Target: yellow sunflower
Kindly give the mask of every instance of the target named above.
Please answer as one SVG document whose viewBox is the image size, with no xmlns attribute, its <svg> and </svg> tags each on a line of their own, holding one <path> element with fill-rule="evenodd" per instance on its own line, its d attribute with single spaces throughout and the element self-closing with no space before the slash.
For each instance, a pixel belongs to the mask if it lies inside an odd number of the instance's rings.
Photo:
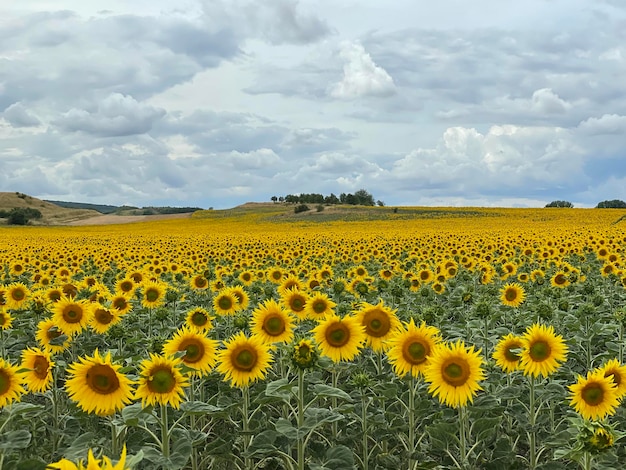
<svg viewBox="0 0 626 470">
<path fill-rule="evenodd" d="M 399 330 L 390 338 L 387 353 L 388 360 L 397 375 L 403 377 L 408 373 L 417 378 L 421 372 L 422 374 L 428 364 L 429 358 L 436 346 L 440 341 L 440 332 L 435 326 L 429 326 L 423 321 L 418 328 L 412 318 L 403 328 Z"/>
<path fill-rule="evenodd" d="M 89 325 L 94 331 L 100 334 L 106 333 L 110 327 L 120 322 L 123 319 L 117 310 L 108 308 L 99 304 L 97 304 L 92 307 L 92 314 Z"/>
<path fill-rule="evenodd" d="M 616 391 L 618 398 L 622 399 L 626 394 L 626 365 L 620 364 L 617 359 L 611 359 L 598 369 L 603 373 L 603 376 L 610 378 L 616 386 Z"/>
<path fill-rule="evenodd" d="M 183 363 L 188 367 L 194 370 L 193 374 L 197 376 L 204 376 L 210 373 L 216 363 L 218 342 L 208 338 L 202 334 L 185 326 L 178 330 L 172 338 L 164 344 L 163 349 L 164 356 L 173 356 L 180 352 L 186 352 L 180 358 Z"/>
<path fill-rule="evenodd" d="M 146 308 L 155 308 L 160 306 L 164 303 L 165 297 L 167 290 L 167 285 L 161 282 L 149 281 L 142 284 L 142 290 L 141 305 Z"/>
<path fill-rule="evenodd" d="M 577 383 L 569 386 L 570 394 L 570 404 L 584 419 L 591 420 L 601 420 L 610 415 L 614 414 L 619 403 L 619 398 L 616 389 L 616 385 L 610 377 L 605 377 L 602 371 L 597 370 L 588 372 L 586 378 L 579 375 Z"/>
<path fill-rule="evenodd" d="M 110 302 L 111 308 L 117 310 L 118 315 L 122 316 L 130 312 L 133 307 L 129 297 L 125 294 L 118 291 L 110 298 Z"/>
<path fill-rule="evenodd" d="M 508 283 L 501 288 L 500 293 L 501 294 L 500 299 L 502 303 L 507 306 L 515 307 L 519 307 L 523 303 L 525 299 L 525 292 L 523 288 L 520 284 L 516 283 Z"/>
<path fill-rule="evenodd" d="M 47 300 L 53 303 L 58 302 L 61 298 L 63 295 L 63 293 L 61 289 L 57 287 L 52 287 L 48 289 L 47 289 L 44 295 Z"/>
<path fill-rule="evenodd" d="M 507 373 L 510 373 L 521 368 L 520 362 L 521 356 L 521 351 L 523 347 L 523 343 L 522 338 L 511 333 L 509 334 L 501 338 L 501 339 L 496 346 L 492 356 L 496 360 L 496 364 Z"/>
<path fill-rule="evenodd" d="M 252 284 L 255 279 L 254 273 L 252 271 L 248 270 L 244 270 L 239 274 L 238 278 L 241 283 L 245 286 L 249 286 Z"/>
<path fill-rule="evenodd" d="M 425 380 L 430 383 L 428 391 L 442 403 L 455 408 L 466 406 L 467 402 L 472 402 L 477 392 L 482 389 L 479 383 L 485 378 L 480 351 L 474 350 L 474 346 L 466 347 L 463 341 L 459 340 L 455 343 L 437 346 L 430 357 L 429 362 L 424 371 Z"/>
<path fill-rule="evenodd" d="M 320 349 L 322 355 L 329 357 L 335 362 L 345 361 L 349 361 L 355 358 L 363 347 L 366 339 L 365 334 L 365 329 L 361 324 L 358 319 L 352 316 L 348 316 L 341 318 L 334 314 L 330 314 L 315 327 L 312 331 L 314 338 Z"/>
<path fill-rule="evenodd" d="M 13 283 L 6 287 L 6 291 L 4 294 L 6 306 L 7 310 L 8 309 L 18 310 L 25 306 L 31 294 L 29 288 L 22 283 L 16 282 L 18 283 Z"/>
<path fill-rule="evenodd" d="M 54 365 L 49 353 L 36 348 L 28 348 L 22 351 L 21 360 L 21 369 L 28 369 L 22 374 L 24 383 L 31 392 L 44 392 L 51 387 L 53 379 L 52 369 Z"/>
<path fill-rule="evenodd" d="M 522 337 L 522 342 L 523 346 L 521 354 L 520 366 L 525 375 L 532 375 L 536 377 L 540 375 L 546 377 L 553 373 L 560 367 L 560 363 L 565 361 L 568 349 L 561 335 L 556 335 L 552 326 L 548 326 L 535 324 L 528 328 Z"/>
<path fill-rule="evenodd" d="M 71 340 L 71 336 L 67 335 L 57 326 L 55 321 L 51 319 L 40 320 L 38 324 L 36 335 L 36 339 L 43 349 L 52 354 L 63 352 L 69 347 Z"/>
<path fill-rule="evenodd" d="M 102 357 L 96 348 L 93 356 L 80 357 L 79 362 L 75 362 L 69 365 L 67 370 L 69 375 L 65 385 L 69 397 L 76 402 L 81 409 L 88 413 L 94 413 L 100 416 L 111 415 L 132 401 L 132 387 L 133 381 L 118 370 L 122 367 L 112 363 L 110 352 Z"/>
<path fill-rule="evenodd" d="M 10 314 L 4 307 L 0 307 L 0 329 L 2 330 L 6 330 L 12 327 L 13 318 Z"/>
<path fill-rule="evenodd" d="M 190 281 L 190 285 L 193 290 L 205 290 L 209 287 L 209 283 L 208 281 L 203 274 L 200 274 L 193 276 Z"/>
<path fill-rule="evenodd" d="M 314 292 L 309 298 L 306 304 L 304 312 L 306 317 L 316 320 L 324 319 L 328 316 L 334 315 L 334 307 L 337 305 L 327 295 L 321 292 Z"/>
<path fill-rule="evenodd" d="M 164 357 L 151 353 L 149 358 L 143 360 L 140 366 L 140 376 L 134 398 L 142 400 L 142 407 L 152 406 L 156 404 L 169 405 L 176 409 L 178 409 L 185 395 L 185 387 L 189 386 L 189 381 L 188 377 L 183 375 L 179 369 L 182 362 L 180 359 Z"/>
<path fill-rule="evenodd" d="M 0 409 L 9 404 L 16 401 L 20 401 L 22 395 L 26 393 L 26 391 L 23 386 L 23 376 L 18 372 L 19 368 L 0 358 Z"/>
<path fill-rule="evenodd" d="M 73 336 L 81 332 L 89 323 L 93 314 L 91 304 L 86 300 L 76 300 L 70 297 L 63 296 L 52 306 L 52 319 L 65 334 Z"/>
<path fill-rule="evenodd" d="M 306 315 L 305 310 L 307 302 L 310 299 L 307 293 L 301 290 L 295 289 L 289 289 L 281 294 L 281 302 L 283 306 L 291 311 L 296 316 L 298 320 L 302 320 L 306 319 Z"/>
<path fill-rule="evenodd" d="M 237 298 L 231 293 L 229 289 L 222 289 L 217 293 L 213 299 L 213 307 L 215 311 L 218 315 L 234 315 L 237 309 Z"/>
<path fill-rule="evenodd" d="M 231 387 L 241 388 L 246 387 L 253 382 L 264 378 L 273 360 L 270 350 L 270 345 L 266 345 L 257 336 L 247 337 L 243 332 L 239 332 L 224 343 L 225 348 L 218 353 L 218 365 L 216 370 L 224 376 L 224 380 L 230 382 Z"/>
<path fill-rule="evenodd" d="M 249 296 L 242 286 L 234 286 L 229 288 L 230 293 L 236 300 L 235 309 L 239 311 L 240 310 L 244 310 L 248 307 L 249 303 Z"/>
<path fill-rule="evenodd" d="M 362 302 L 359 309 L 354 315 L 365 329 L 366 341 L 365 345 L 370 347 L 374 352 L 381 352 L 387 349 L 386 341 L 390 339 L 402 325 L 396 315 L 396 311 L 384 305 L 382 299 L 375 306 L 366 302 Z"/>
<path fill-rule="evenodd" d="M 551 286 L 554 287 L 560 288 L 564 288 L 570 285 L 570 282 L 568 278 L 566 273 L 563 271 L 558 271 L 551 277 L 550 282 Z"/>
<path fill-rule="evenodd" d="M 207 310 L 201 307 L 195 307 L 188 311 L 186 318 L 186 325 L 198 331 L 205 332 L 211 330 L 213 327 L 211 320 L 213 319 Z"/>
<path fill-rule="evenodd" d="M 251 333 L 261 339 L 263 343 L 290 343 L 293 337 L 293 320 L 289 313 L 285 310 L 276 301 L 269 299 L 255 309 L 252 313 Z"/>
<path fill-rule="evenodd" d="M 133 296 L 138 287 L 137 283 L 135 282 L 133 278 L 129 277 L 125 277 L 118 280 L 115 284 L 115 290 L 129 297 Z"/>
</svg>

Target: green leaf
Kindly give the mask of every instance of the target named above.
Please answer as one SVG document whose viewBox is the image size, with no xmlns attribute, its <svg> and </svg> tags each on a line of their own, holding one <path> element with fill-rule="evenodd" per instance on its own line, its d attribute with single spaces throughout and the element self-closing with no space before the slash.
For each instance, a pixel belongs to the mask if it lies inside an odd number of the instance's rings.
<svg viewBox="0 0 626 470">
<path fill-rule="evenodd" d="M 313 388 L 313 393 L 319 397 L 333 397 L 342 399 L 348 401 L 352 401 L 352 397 L 341 389 L 330 386 L 323 384 L 316 384 Z"/>
<path fill-rule="evenodd" d="M 294 427 L 290 421 L 283 418 L 279 418 L 275 423 L 275 428 L 276 432 L 288 438 L 289 439 L 294 441 L 298 439 L 298 429 Z"/>
<path fill-rule="evenodd" d="M 354 462 L 354 456 L 352 450 L 345 446 L 337 446 L 329 449 L 326 453 L 326 460 L 324 464 L 327 468 L 336 469 L 343 469 L 347 470 L 355 467 Z"/>
<path fill-rule="evenodd" d="M 271 382 L 266 385 L 265 394 L 266 396 L 279 398 L 287 402 L 289 402 L 296 394 L 292 391 L 297 387 L 290 383 L 286 378 L 283 378 L 278 380 Z"/>
<path fill-rule="evenodd" d="M 64 457 L 69 460 L 75 461 L 82 458 L 86 458 L 87 454 L 87 450 L 91 447 L 92 443 L 95 438 L 95 434 L 90 432 L 81 434 L 77 437 L 63 453 Z"/>
<path fill-rule="evenodd" d="M 0 436 L 0 450 L 8 452 L 20 449 L 25 449 L 30 443 L 32 437 L 29 431 L 25 430 L 18 430 L 14 431 L 10 431 L 5 433 Z"/>
<path fill-rule="evenodd" d="M 126 466 L 131 469 L 135 467 L 137 465 L 144 459 L 144 454 L 143 450 L 140 450 L 137 454 L 130 456 L 126 461 Z"/>
<path fill-rule="evenodd" d="M 196 416 L 201 415 L 213 415 L 222 412 L 223 410 L 222 408 L 199 401 L 192 401 L 190 402 L 183 402 L 180 406 L 181 411 L 188 415 L 192 415 Z"/>
<path fill-rule="evenodd" d="M 273 430 L 267 430 L 255 435 L 248 448 L 248 457 L 258 456 L 256 457 L 271 455 L 276 449 L 274 443 L 279 433 Z"/>
</svg>

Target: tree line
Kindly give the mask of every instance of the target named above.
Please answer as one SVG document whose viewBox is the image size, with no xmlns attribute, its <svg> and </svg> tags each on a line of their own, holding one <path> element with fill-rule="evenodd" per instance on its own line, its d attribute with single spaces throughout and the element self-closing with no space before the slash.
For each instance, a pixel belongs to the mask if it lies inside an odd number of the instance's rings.
<svg viewBox="0 0 626 470">
<path fill-rule="evenodd" d="M 272 196 L 271 199 L 274 202 L 281 202 L 297 204 L 325 204 L 330 205 L 339 204 L 374 206 L 374 205 L 385 206 L 381 200 L 375 201 L 374 196 L 365 189 L 361 189 L 353 193 L 342 193 L 338 196 L 333 193 L 327 196 L 317 193 L 313 193 L 289 194 L 283 197 Z"/>
<path fill-rule="evenodd" d="M 600 202 L 596 205 L 596 208 L 626 208 L 626 202 L 621 200 L 615 199 L 613 200 L 607 200 Z M 567 208 L 573 208 L 574 206 L 571 202 L 562 200 L 556 200 L 549 203 L 544 207 L 548 208 L 550 207 Z"/>
</svg>

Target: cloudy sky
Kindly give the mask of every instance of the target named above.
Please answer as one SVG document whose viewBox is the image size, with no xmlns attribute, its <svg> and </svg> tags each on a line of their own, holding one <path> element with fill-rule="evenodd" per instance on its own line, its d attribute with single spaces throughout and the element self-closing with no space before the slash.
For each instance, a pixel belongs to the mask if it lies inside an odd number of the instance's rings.
<svg viewBox="0 0 626 470">
<path fill-rule="evenodd" d="M 569 200 L 579 207 L 591 207 L 603 199 L 626 199 L 626 1 L 622 0 L 423 0 L 106 0 L 2 0 L 0 10 L 0 191 L 18 191 L 46 199 L 112 204 L 191 206 L 222 208 L 302 192 L 337 194 L 365 189 L 388 205 L 542 206 L 553 200 Z"/>
</svg>

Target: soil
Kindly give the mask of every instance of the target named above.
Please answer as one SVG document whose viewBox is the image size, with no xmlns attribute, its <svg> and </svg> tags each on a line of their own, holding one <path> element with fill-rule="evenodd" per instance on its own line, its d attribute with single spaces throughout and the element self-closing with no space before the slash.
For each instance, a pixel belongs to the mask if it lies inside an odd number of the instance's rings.
<svg viewBox="0 0 626 470">
<path fill-rule="evenodd" d="M 93 225 L 100 225 L 121 224 L 139 222 L 145 222 L 172 219 L 190 218 L 193 213 L 180 213 L 178 214 L 146 215 L 131 216 L 115 215 L 103 215 L 79 220 L 68 223 L 68 225 L 76 226 Z"/>
</svg>

